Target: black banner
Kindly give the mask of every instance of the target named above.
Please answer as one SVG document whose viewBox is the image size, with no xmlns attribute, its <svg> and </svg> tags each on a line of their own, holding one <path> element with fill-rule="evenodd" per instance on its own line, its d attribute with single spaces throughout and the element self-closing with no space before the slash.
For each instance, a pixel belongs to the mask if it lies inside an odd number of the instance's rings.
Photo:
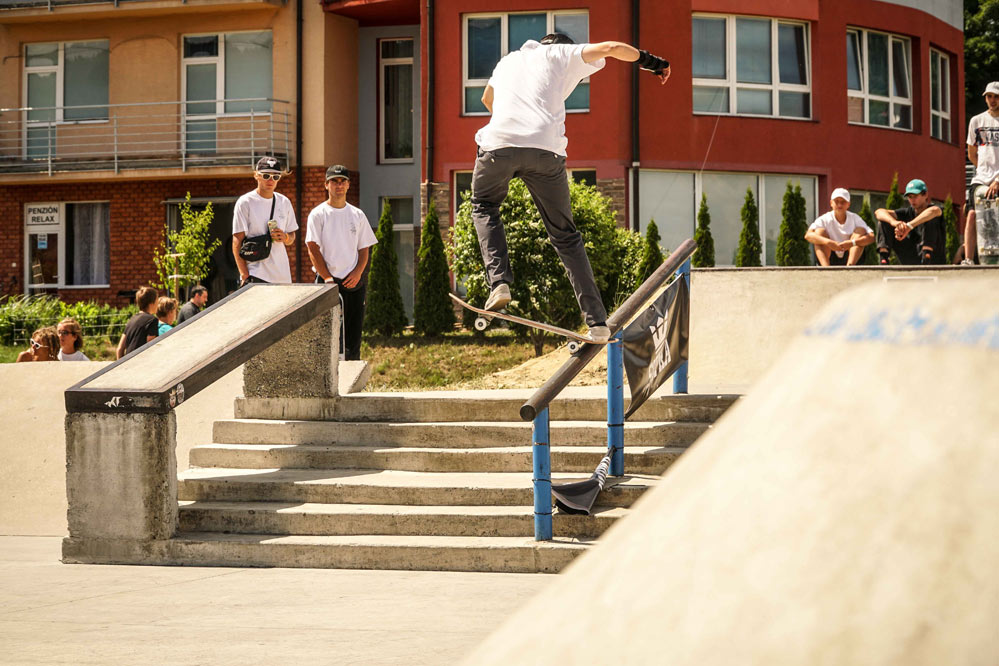
<svg viewBox="0 0 999 666">
<path fill-rule="evenodd" d="M 680 277 L 622 331 L 624 364 L 630 389 L 631 399 L 626 418 L 639 408 L 689 356 L 689 294 L 686 281 Z"/>
</svg>

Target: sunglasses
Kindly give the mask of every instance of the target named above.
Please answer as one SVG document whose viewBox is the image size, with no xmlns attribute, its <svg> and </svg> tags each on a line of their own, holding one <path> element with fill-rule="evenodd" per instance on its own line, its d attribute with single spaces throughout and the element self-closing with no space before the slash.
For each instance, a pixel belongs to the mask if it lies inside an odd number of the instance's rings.
<svg viewBox="0 0 999 666">
<path fill-rule="evenodd" d="M 58 336 L 60 337 L 72 335 L 74 334 L 70 331 L 63 330 L 57 331 Z"/>
<path fill-rule="evenodd" d="M 280 174 L 260 173 L 261 178 L 266 181 L 268 180 L 272 180 L 276 182 L 280 180 L 281 176 Z"/>
<path fill-rule="evenodd" d="M 41 348 L 47 348 L 47 345 L 44 345 L 32 339 L 31 341 L 30 339 L 30 345 L 32 349 L 37 350 Z"/>
</svg>

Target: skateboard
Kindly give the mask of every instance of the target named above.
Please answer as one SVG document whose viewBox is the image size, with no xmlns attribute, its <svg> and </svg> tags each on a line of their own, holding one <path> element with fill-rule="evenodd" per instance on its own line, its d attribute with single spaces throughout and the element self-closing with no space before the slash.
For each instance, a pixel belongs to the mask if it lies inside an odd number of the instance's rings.
<svg viewBox="0 0 999 666">
<path fill-rule="evenodd" d="M 494 318 L 503 320 L 546 331 L 563 337 L 567 340 L 569 352 L 573 354 L 577 353 L 584 344 L 607 344 L 607 342 L 600 342 L 571 330 L 509 314 L 501 311 L 489 311 L 471 305 L 452 293 L 450 297 L 459 305 L 479 315 L 475 320 L 474 325 L 477 331 L 484 331 Z"/>
<path fill-rule="evenodd" d="M 979 260 L 980 265 L 999 265 L 999 199 L 985 197 L 988 186 L 977 186 L 974 193 L 974 200 L 976 216 L 977 243 Z"/>
</svg>

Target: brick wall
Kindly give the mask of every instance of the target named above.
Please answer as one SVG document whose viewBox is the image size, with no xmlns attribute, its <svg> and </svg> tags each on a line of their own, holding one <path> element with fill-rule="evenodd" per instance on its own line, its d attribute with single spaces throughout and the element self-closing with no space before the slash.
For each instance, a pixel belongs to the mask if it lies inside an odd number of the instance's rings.
<svg viewBox="0 0 999 666">
<path fill-rule="evenodd" d="M 626 181 L 623 177 L 618 179 L 598 179 L 597 184 L 598 191 L 612 200 L 612 207 L 617 213 L 617 221 L 619 226 L 626 226 L 628 218 L 627 211 L 627 196 Z"/>
<path fill-rule="evenodd" d="M 84 183 L 63 183 L 41 182 L 29 185 L 0 185 L 0 280 L 3 286 L 0 293 L 24 294 L 24 204 L 32 202 L 110 201 L 110 287 L 102 289 L 79 288 L 59 290 L 57 295 L 65 301 L 93 300 L 119 305 L 124 302 L 117 292 L 133 290 L 156 279 L 152 257 L 161 240 L 166 218 L 165 200 L 185 197 L 188 192 L 194 197 L 238 197 L 255 187 L 250 175 L 236 178 L 129 181 L 107 181 Z M 302 211 L 296 211 L 300 224 L 299 242 L 303 243 L 308 212 L 327 198 L 323 184 L 325 167 L 303 168 L 304 181 Z M 295 178 L 293 173 L 281 180 L 278 190 L 295 202 Z M 353 173 L 348 201 L 358 206 L 360 181 Z M 301 279 L 309 280 L 311 264 L 303 244 Z M 297 274 L 296 248 L 288 248 L 293 279 Z"/>
</svg>

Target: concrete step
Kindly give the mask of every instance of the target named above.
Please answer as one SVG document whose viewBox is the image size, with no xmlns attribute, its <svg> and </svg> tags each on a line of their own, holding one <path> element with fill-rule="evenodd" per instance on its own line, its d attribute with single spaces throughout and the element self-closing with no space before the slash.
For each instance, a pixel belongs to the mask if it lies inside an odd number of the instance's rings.
<svg viewBox="0 0 999 666">
<path fill-rule="evenodd" d="M 254 501 L 341 504 L 371 504 L 445 506 L 533 506 L 532 472 L 456 473 L 413 472 L 388 470 L 300 469 L 240 469 L 192 468 L 180 474 L 178 496 L 180 500 L 215 501 Z M 658 476 L 630 473 L 622 478 L 609 478 L 599 500 L 602 506 L 627 507 L 658 482 Z M 566 483 L 589 478 L 589 474 L 554 472 L 553 483 Z"/>
<path fill-rule="evenodd" d="M 520 422 L 519 409 L 534 390 L 456 391 L 393 393 L 359 393 L 331 399 L 236 398 L 234 415 L 239 418 L 317 420 L 418 422 L 467 421 L 501 421 Z M 628 421 L 683 421 L 714 422 L 737 400 L 739 395 L 669 395 L 649 399 Z M 606 398 L 599 389 L 584 397 L 559 397 L 549 407 L 552 422 L 568 420 L 606 420 Z"/>
<path fill-rule="evenodd" d="M 465 449 L 474 448 L 503 447 L 519 444 L 530 445 L 532 438 L 532 424 L 523 422 L 345 422 L 261 419 L 231 419 L 214 422 L 213 441 L 220 444 L 331 444 L 395 446 L 416 446 Z M 689 446 L 710 427 L 708 423 L 688 422 L 640 423 L 625 423 L 623 436 L 627 446 Z M 606 445 L 607 427 L 605 421 L 552 421 L 550 427 L 550 443 L 560 446 L 583 446 Z"/>
<path fill-rule="evenodd" d="M 532 447 L 528 446 L 458 449 L 403 447 L 258 444 L 210 444 L 191 448 L 190 465 L 197 467 L 216 467 L 256 469 L 286 468 L 396 470 L 418 472 L 516 472 L 532 470 Z M 686 449 L 681 447 L 625 446 L 624 463 L 626 470 L 644 474 L 662 474 Z M 606 452 L 606 446 L 551 446 L 550 450 L 552 471 L 592 473 Z"/>
<path fill-rule="evenodd" d="M 187 532 L 213 532 L 288 535 L 383 535 L 501 537 L 533 537 L 534 519 L 532 506 L 430 506 L 261 502 L 226 502 L 196 501 L 180 503 L 180 530 Z M 618 507 L 599 507 L 592 516 L 556 514 L 553 518 L 555 536 L 570 535 L 580 538 L 597 538 L 616 520 L 626 515 L 629 509 Z"/>
</svg>

